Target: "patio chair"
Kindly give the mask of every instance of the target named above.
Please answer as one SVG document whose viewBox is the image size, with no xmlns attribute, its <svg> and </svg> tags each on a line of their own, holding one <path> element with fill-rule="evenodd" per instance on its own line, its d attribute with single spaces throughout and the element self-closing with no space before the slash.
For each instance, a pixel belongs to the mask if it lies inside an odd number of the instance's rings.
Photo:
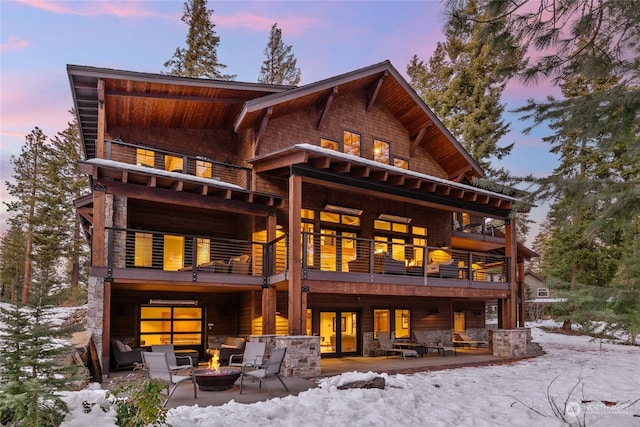
<svg viewBox="0 0 640 427">
<path fill-rule="evenodd" d="M 266 342 L 246 342 L 243 354 L 232 354 L 230 357 L 228 366 L 243 367 L 253 367 L 262 365 L 266 346 Z"/>
<path fill-rule="evenodd" d="M 442 342 L 429 341 L 426 330 L 413 329 L 413 334 L 416 341 L 417 342 L 425 346 L 427 355 L 430 349 L 436 350 L 438 354 L 442 354 L 443 357 L 446 357 L 446 351 L 453 352 L 454 356 L 457 356 L 456 348 L 452 344 L 448 345 Z"/>
<path fill-rule="evenodd" d="M 261 388 L 263 383 L 272 397 L 274 395 L 268 387 L 265 380 L 274 375 L 288 392 L 289 390 L 279 374 L 286 352 L 286 348 L 273 348 L 271 351 L 268 361 L 254 370 L 247 370 L 248 366 L 243 366 L 242 370 L 240 386 L 240 394 L 242 394 L 243 386 L 243 381 L 245 376 L 256 378 L 260 381 L 259 388 Z"/>
<path fill-rule="evenodd" d="M 416 351 L 412 349 L 396 348 L 390 338 L 389 332 L 378 332 L 378 339 L 380 346 L 381 350 L 385 351 L 388 358 L 389 353 L 395 353 L 401 355 L 405 360 L 407 356 L 417 357 L 418 355 Z"/>
<path fill-rule="evenodd" d="M 134 349 L 126 345 L 121 341 L 114 338 L 111 342 L 111 346 L 113 358 L 114 370 L 129 369 L 133 368 L 136 363 L 142 363 L 141 353 L 142 349 L 138 348 Z"/>
<path fill-rule="evenodd" d="M 177 356 L 175 352 L 174 345 L 169 344 L 167 345 L 151 345 L 151 352 L 161 352 L 167 354 L 167 358 L 169 365 L 170 370 L 175 373 L 181 370 L 193 368 L 194 362 L 191 356 L 186 355 L 182 356 Z M 179 363 L 180 360 L 183 363 Z"/>
<path fill-rule="evenodd" d="M 193 384 L 194 392 L 194 399 L 197 399 L 197 385 L 193 371 L 192 370 L 191 375 L 175 375 L 169 366 L 168 353 L 162 352 L 142 352 L 142 358 L 147 375 L 151 379 L 158 379 L 166 383 L 167 387 L 167 397 L 163 403 L 163 407 L 166 405 L 177 388 L 181 384 L 188 381 Z"/>
<path fill-rule="evenodd" d="M 458 338 L 453 341 L 454 344 L 469 346 L 475 345 L 477 349 L 483 346 L 488 346 L 488 341 L 482 340 L 472 340 L 465 331 L 457 331 L 456 334 Z"/>
</svg>

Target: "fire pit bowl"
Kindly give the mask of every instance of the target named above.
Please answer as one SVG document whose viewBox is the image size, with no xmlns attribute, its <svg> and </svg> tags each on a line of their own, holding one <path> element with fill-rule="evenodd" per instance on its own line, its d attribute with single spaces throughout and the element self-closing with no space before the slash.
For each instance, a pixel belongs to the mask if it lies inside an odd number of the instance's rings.
<svg viewBox="0 0 640 427">
<path fill-rule="evenodd" d="M 196 382 L 201 390 L 206 391 L 220 391 L 232 388 L 236 380 L 238 379 L 242 372 L 240 368 L 224 367 L 225 368 L 213 369 L 209 368 L 203 369 L 196 369 L 195 374 Z"/>
</svg>

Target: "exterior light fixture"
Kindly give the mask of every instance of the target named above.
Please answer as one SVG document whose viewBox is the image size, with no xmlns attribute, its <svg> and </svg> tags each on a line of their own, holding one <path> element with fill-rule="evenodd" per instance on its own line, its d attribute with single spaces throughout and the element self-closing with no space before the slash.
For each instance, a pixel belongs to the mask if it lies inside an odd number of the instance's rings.
<svg viewBox="0 0 640 427">
<path fill-rule="evenodd" d="M 391 221 L 392 222 L 408 224 L 411 222 L 412 218 L 405 217 L 387 214 L 381 213 L 383 214 L 379 214 L 378 219 L 383 220 Z"/>
<path fill-rule="evenodd" d="M 359 216 L 362 214 L 363 210 L 361 209 L 345 207 L 330 204 L 326 204 L 324 208 L 327 212 L 328 211 L 345 214 L 350 215 Z"/>
<path fill-rule="evenodd" d="M 180 300 L 158 299 L 149 299 L 149 305 L 157 305 L 172 306 L 170 305 L 179 306 L 189 306 L 194 305 L 192 306 L 198 305 L 198 300 Z"/>
</svg>

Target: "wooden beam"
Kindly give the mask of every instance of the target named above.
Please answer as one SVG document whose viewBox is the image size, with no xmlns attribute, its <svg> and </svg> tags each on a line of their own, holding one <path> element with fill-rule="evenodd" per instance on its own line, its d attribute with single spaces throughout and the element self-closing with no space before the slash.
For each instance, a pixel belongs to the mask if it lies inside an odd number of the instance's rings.
<svg viewBox="0 0 640 427">
<path fill-rule="evenodd" d="M 388 180 L 387 179 L 388 184 L 392 185 L 399 186 L 403 185 L 405 181 L 405 176 L 403 175 L 393 175 L 391 176 L 390 176 Z"/>
<path fill-rule="evenodd" d="M 128 171 L 124 170 L 123 169 L 121 177 L 121 181 L 124 183 L 127 183 L 128 179 Z"/>
<path fill-rule="evenodd" d="M 456 182 L 461 182 L 464 178 L 467 172 L 471 171 L 472 170 L 470 166 L 467 166 L 449 175 L 449 180 Z"/>
<path fill-rule="evenodd" d="M 368 113 L 375 102 L 386 77 L 390 74 L 386 70 L 375 83 L 370 87 L 369 91 L 367 98 L 366 110 Z"/>
<path fill-rule="evenodd" d="M 162 99 L 196 102 L 240 105 L 244 104 L 245 100 L 230 98 L 216 98 L 182 95 L 176 95 L 152 93 L 134 92 L 116 91 L 110 90 L 112 91 L 106 91 L 106 95 L 114 97 L 137 98 Z"/>
<path fill-rule="evenodd" d="M 276 308 L 277 310 L 276 301 L 277 292 L 275 286 L 269 286 L 267 287 L 263 287 L 262 298 L 262 334 L 276 334 Z M 266 222 L 267 224 L 267 242 L 271 242 L 275 240 L 277 236 L 276 230 L 277 222 L 277 215 L 269 215 Z"/>
<path fill-rule="evenodd" d="M 106 240 L 105 228 L 106 224 L 105 219 L 106 212 L 105 207 L 105 199 L 106 195 L 104 191 L 93 189 L 93 208 L 94 214 L 93 219 L 92 242 L 92 250 L 91 265 L 94 266 L 102 267 L 106 266 L 105 253 L 105 238 Z"/>
<path fill-rule="evenodd" d="M 272 107 L 268 107 L 263 116 L 261 121 L 260 126 L 256 134 L 255 149 L 255 155 L 259 154 L 261 145 L 268 123 L 273 111 Z"/>
<path fill-rule="evenodd" d="M 508 273 L 510 288 L 509 295 L 509 299 L 507 303 L 509 312 L 505 329 L 515 329 L 517 326 L 516 322 L 517 296 L 517 251 L 516 228 L 516 223 L 515 216 L 505 223 L 505 255 L 508 259 Z"/>
<path fill-rule="evenodd" d="M 148 175 L 147 186 L 147 187 L 151 188 L 155 188 L 157 180 L 156 181 L 156 176 L 150 175 L 149 177 Z"/>
<path fill-rule="evenodd" d="M 184 183 L 182 180 L 178 180 L 172 185 L 172 189 L 175 191 L 179 192 L 183 190 L 183 187 Z"/>
<path fill-rule="evenodd" d="M 387 181 L 388 177 L 388 172 L 386 171 L 372 171 L 374 172 L 370 172 L 370 178 L 376 181 L 385 182 Z"/>
<path fill-rule="evenodd" d="M 415 178 L 407 178 L 405 181 L 405 187 L 409 189 L 418 190 L 420 189 L 422 180 Z"/>
<path fill-rule="evenodd" d="M 317 123 L 316 129 L 319 130 L 327 116 L 334 98 L 338 93 L 338 87 L 334 86 L 329 94 L 324 101 L 321 109 L 321 113 L 319 119 Z"/>
<path fill-rule="evenodd" d="M 104 80 L 100 79 L 97 84 L 98 102 L 97 132 L 96 151 L 96 158 L 105 158 L 105 140 L 104 136 L 106 131 L 106 123 L 105 100 L 105 84 Z"/>
<path fill-rule="evenodd" d="M 351 175 L 357 177 L 361 178 L 365 178 L 369 176 L 370 172 L 370 168 L 365 166 L 354 166 L 351 171 Z"/>
<path fill-rule="evenodd" d="M 442 185 L 437 185 L 436 191 L 436 194 L 447 196 L 449 195 L 451 191 L 451 187 L 447 185 L 448 186 Z"/>
<path fill-rule="evenodd" d="M 410 157 L 413 157 L 418 146 L 419 146 L 423 139 L 426 133 L 427 129 L 431 126 L 432 126 L 432 122 L 428 120 L 428 123 L 423 127 L 420 130 L 416 136 L 411 142 L 410 147 Z"/>
<path fill-rule="evenodd" d="M 331 159 L 328 157 L 321 157 L 323 158 L 318 158 L 310 160 L 311 165 L 315 168 L 318 169 L 329 169 L 331 165 Z"/>
<path fill-rule="evenodd" d="M 305 332 L 306 313 L 303 313 L 302 300 L 301 252 L 302 250 L 301 233 L 299 231 L 301 228 L 301 221 L 300 214 L 302 207 L 302 177 L 297 175 L 291 175 L 289 179 L 289 192 L 288 196 L 289 204 L 289 230 L 298 230 L 289 234 L 289 271 L 288 294 L 288 307 L 289 335 L 303 335 Z"/>
<path fill-rule="evenodd" d="M 210 188 L 206 185 L 202 185 L 200 192 L 201 195 L 206 196 L 208 193 L 208 188 Z"/>
<path fill-rule="evenodd" d="M 346 173 L 350 172 L 351 168 L 351 162 L 340 162 L 338 163 L 334 163 L 331 168 L 334 172 L 339 173 Z"/>
<path fill-rule="evenodd" d="M 291 166 L 292 164 L 305 163 L 308 161 L 308 153 L 303 151 L 298 152 L 290 155 L 274 158 L 269 160 L 262 161 L 255 163 L 253 169 L 256 174 L 259 173 L 274 170 Z"/>
</svg>

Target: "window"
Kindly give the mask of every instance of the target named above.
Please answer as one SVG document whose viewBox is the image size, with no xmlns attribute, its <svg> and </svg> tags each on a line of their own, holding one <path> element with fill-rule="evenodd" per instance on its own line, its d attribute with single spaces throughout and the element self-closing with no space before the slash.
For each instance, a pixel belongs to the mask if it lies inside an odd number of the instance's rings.
<svg viewBox="0 0 640 427">
<path fill-rule="evenodd" d="M 154 151 L 138 148 L 136 150 L 136 165 L 141 166 L 145 166 L 154 167 Z"/>
<path fill-rule="evenodd" d="M 150 233 L 143 233 L 135 232 L 134 255 L 134 267 L 152 267 L 152 257 L 153 235 Z"/>
<path fill-rule="evenodd" d="M 394 157 L 393 164 L 396 167 L 409 170 L 409 164 L 408 160 L 400 158 Z"/>
<path fill-rule="evenodd" d="M 395 309 L 395 338 L 410 338 L 410 310 L 406 309 Z"/>
<path fill-rule="evenodd" d="M 320 220 L 323 222 L 335 223 L 340 224 L 351 226 L 360 226 L 360 217 L 352 215 L 339 214 L 334 212 L 322 211 L 320 214 Z"/>
<path fill-rule="evenodd" d="M 322 148 L 331 149 L 329 150 L 339 151 L 339 143 L 335 141 L 327 139 L 322 138 L 320 141 L 320 145 Z"/>
<path fill-rule="evenodd" d="M 206 178 L 211 178 L 212 176 L 212 163 L 201 160 L 196 160 L 196 176 Z"/>
<path fill-rule="evenodd" d="M 378 339 L 378 332 L 386 332 L 390 333 L 390 310 L 386 309 L 374 309 L 374 339 Z"/>
<path fill-rule="evenodd" d="M 202 315 L 203 311 L 201 307 L 156 306 L 144 306 L 140 308 L 140 345 L 145 346 L 171 344 L 178 345 L 200 345 L 202 342 Z"/>
<path fill-rule="evenodd" d="M 210 262 L 210 252 L 211 248 L 209 239 L 197 238 L 196 241 L 196 265 L 201 265 L 201 264 Z"/>
<path fill-rule="evenodd" d="M 537 288 L 537 296 L 540 297 L 549 297 L 549 289 L 547 288 Z"/>
<path fill-rule="evenodd" d="M 409 259 L 408 264 L 412 266 L 424 266 L 424 258 L 425 248 L 427 244 L 427 227 L 412 226 L 413 241 L 412 254 L 409 254 Z"/>
<path fill-rule="evenodd" d="M 343 139 L 344 153 L 356 156 L 360 156 L 360 135 L 349 131 L 343 131 Z"/>
<path fill-rule="evenodd" d="M 180 172 L 180 173 L 184 171 L 183 167 L 184 161 L 182 157 L 180 157 L 169 155 L 165 155 L 164 161 L 165 163 L 165 170 L 173 172 Z"/>
<path fill-rule="evenodd" d="M 176 271 L 183 267 L 184 255 L 184 237 L 180 236 L 165 235 L 164 238 L 164 270 Z"/>
<path fill-rule="evenodd" d="M 374 160 L 381 163 L 389 164 L 389 143 L 380 140 L 374 139 Z"/>
</svg>

